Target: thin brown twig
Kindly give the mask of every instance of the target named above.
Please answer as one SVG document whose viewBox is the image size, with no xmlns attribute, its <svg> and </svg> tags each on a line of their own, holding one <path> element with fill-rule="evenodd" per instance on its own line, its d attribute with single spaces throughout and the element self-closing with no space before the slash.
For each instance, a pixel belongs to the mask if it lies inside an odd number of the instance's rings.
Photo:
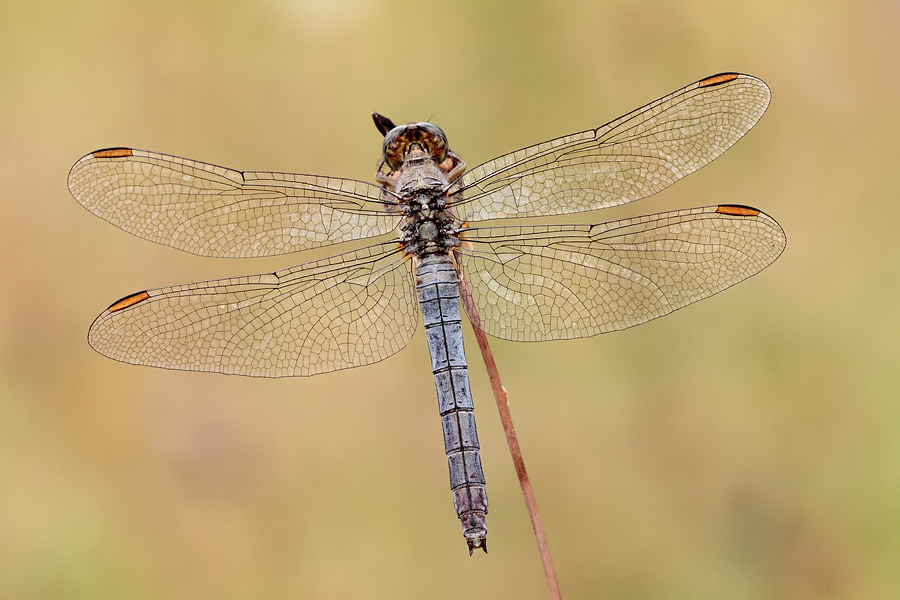
<svg viewBox="0 0 900 600">
<path fill-rule="evenodd" d="M 460 287 L 463 301 L 472 324 L 481 353 L 485 363 L 507 441 L 535 535 L 544 572 L 553 600 L 562 600 L 555 571 L 553 566 L 541 518 L 526 470 L 509 409 L 506 389 L 503 385 L 486 335 L 483 331 L 477 309 L 471 296 L 471 292 L 460 271 Z"/>
</svg>

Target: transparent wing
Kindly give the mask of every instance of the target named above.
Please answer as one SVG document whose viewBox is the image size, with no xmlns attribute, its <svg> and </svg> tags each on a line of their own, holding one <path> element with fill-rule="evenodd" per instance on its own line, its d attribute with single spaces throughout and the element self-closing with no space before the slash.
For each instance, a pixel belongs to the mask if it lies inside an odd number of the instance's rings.
<svg viewBox="0 0 900 600">
<path fill-rule="evenodd" d="M 410 264 L 395 243 L 385 243 L 272 273 L 182 285 L 139 292 L 114 303 L 95 320 L 89 332 L 89 344 L 99 352 L 118 361 L 173 369 L 206 371 L 264 377 L 305 376 L 374 363 L 401 350 L 413 334 L 419 317 Z"/>
<path fill-rule="evenodd" d="M 668 212 L 594 225 L 477 228 L 464 231 L 465 242 L 457 252 L 485 333 L 515 342 L 579 338 L 630 327 L 667 314 L 725 289 L 761 271 L 779 256 L 787 243 L 784 232 L 774 219 L 755 209 L 731 205 L 721 205 Z"/>
<path fill-rule="evenodd" d="M 507 154 L 476 167 L 463 176 L 460 192 L 464 198 L 456 201 L 458 216 L 470 221 L 515 217 L 544 216 L 595 210 L 636 200 L 658 192 L 718 157 L 757 123 L 769 105 L 770 91 L 764 82 L 752 76 L 730 73 L 709 77 L 678 90 L 601 127 L 552 140 Z"/>
<path fill-rule="evenodd" d="M 199 255 L 219 257 L 252 257 L 276 255 L 390 232 L 397 224 L 397 213 L 381 200 L 382 188 L 360 181 L 309 175 L 247 171 L 243 172 L 187 159 L 135 149 L 117 148 L 97 151 L 85 156 L 74 165 L 69 174 L 68 185 L 73 196 L 92 213 L 137 236 Z"/>
</svg>

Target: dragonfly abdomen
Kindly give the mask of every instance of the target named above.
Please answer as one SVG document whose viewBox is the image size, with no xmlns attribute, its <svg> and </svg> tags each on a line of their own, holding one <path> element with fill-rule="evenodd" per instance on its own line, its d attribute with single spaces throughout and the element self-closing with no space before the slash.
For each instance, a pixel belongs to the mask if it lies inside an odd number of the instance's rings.
<svg viewBox="0 0 900 600">
<path fill-rule="evenodd" d="M 486 523 L 487 503 L 471 394 L 462 337 L 458 279 L 452 262 L 446 253 L 431 253 L 418 259 L 416 270 L 417 291 L 433 366 L 445 445 L 455 506 L 470 552 L 479 547 L 486 551 Z"/>
</svg>

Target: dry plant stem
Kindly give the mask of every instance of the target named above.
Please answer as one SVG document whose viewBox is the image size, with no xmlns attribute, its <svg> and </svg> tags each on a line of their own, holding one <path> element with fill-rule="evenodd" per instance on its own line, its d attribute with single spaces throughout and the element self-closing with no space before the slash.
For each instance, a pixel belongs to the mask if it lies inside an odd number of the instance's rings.
<svg viewBox="0 0 900 600">
<path fill-rule="evenodd" d="M 538 508 L 526 470 L 509 409 L 506 389 L 502 384 L 486 335 L 482 330 L 479 317 L 466 282 L 460 277 L 460 286 L 467 309 L 488 374 L 500 415 L 503 427 L 535 535 L 544 572 L 553 600 L 561 600 L 561 595 Z"/>
</svg>

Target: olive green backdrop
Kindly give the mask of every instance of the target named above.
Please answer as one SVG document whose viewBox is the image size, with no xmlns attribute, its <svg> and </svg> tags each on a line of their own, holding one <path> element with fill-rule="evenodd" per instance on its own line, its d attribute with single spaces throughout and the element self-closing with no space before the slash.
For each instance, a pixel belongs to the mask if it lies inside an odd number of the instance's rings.
<svg viewBox="0 0 900 600">
<path fill-rule="evenodd" d="M 256 260 L 207 260 L 137 239 L 90 215 L 67 194 L 66 172 L 81 155 L 98 148 L 127 144 L 239 168 L 306 172 L 371 180 L 382 141 L 368 114 L 377 109 L 399 122 L 433 120 L 470 165 L 544 139 L 596 126 L 699 78 L 723 71 L 751 72 L 772 86 L 772 105 L 757 127 L 715 163 L 649 200 L 580 218 L 582 222 L 713 203 L 748 203 L 774 215 L 788 233 L 788 250 L 771 268 L 734 289 L 636 329 L 581 341 L 494 345 L 566 598 L 715 599 L 891 598 L 900 590 L 900 271 L 898 145 L 900 130 L 900 4 L 895 0 L 797 1 L 428 2 L 360 0 L 231 2 L 1 1 L 0 18 L 0 597 L 14 599 L 474 598 L 535 599 L 548 597 L 527 516 L 471 329 L 466 330 L 490 502 L 490 555 L 468 556 L 453 510 L 424 333 L 420 329 L 405 350 L 378 365 L 304 379 L 266 380 L 157 370 L 114 363 L 89 349 L 85 336 L 93 317 L 120 296 L 149 287 L 279 269 L 323 253 Z"/>
</svg>

